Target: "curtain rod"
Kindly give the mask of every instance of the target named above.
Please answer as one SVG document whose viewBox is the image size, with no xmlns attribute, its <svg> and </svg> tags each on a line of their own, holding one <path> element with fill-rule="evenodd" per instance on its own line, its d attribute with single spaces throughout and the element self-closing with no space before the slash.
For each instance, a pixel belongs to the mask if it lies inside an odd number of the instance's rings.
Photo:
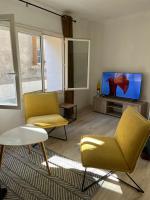
<svg viewBox="0 0 150 200">
<path fill-rule="evenodd" d="M 62 17 L 62 15 L 47 9 L 37 5 L 24 0 L 17 0 L 19 1 L 26 4 L 27 7 L 29 5 L 37 8 L 45 11 L 58 16 Z M 74 22 L 76 22 L 76 20 L 71 20 Z"/>
</svg>

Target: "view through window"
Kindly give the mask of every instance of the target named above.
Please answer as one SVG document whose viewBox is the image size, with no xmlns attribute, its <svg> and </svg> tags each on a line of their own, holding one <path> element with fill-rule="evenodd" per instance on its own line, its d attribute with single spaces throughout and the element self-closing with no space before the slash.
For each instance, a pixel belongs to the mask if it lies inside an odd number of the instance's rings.
<svg viewBox="0 0 150 200">
<path fill-rule="evenodd" d="M 19 46 L 20 60 L 21 73 L 22 89 L 23 93 L 36 91 L 41 90 L 42 90 L 42 85 L 41 66 L 41 42 L 41 38 L 42 37 L 33 35 L 22 33 L 18 33 Z"/>
<path fill-rule="evenodd" d="M 9 105 L 12 106 L 16 106 L 17 104 L 16 84 L 16 74 L 15 74 L 13 61 L 12 50 L 11 41 L 9 23 L 4 22 L 6 26 L 4 26 L 0 25 L 0 105 L 5 105 L 5 106 Z"/>
</svg>

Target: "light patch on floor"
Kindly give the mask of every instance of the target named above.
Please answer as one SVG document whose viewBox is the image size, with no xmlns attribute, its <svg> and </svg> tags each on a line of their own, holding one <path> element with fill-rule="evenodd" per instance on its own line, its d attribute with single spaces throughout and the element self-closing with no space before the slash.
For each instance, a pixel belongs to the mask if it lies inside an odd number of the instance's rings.
<svg viewBox="0 0 150 200">
<path fill-rule="evenodd" d="M 120 185 L 110 182 L 105 180 L 102 185 L 100 184 L 102 188 L 104 188 L 108 190 L 110 190 L 117 193 L 122 194 L 123 194 L 123 192 L 120 186 Z"/>
</svg>

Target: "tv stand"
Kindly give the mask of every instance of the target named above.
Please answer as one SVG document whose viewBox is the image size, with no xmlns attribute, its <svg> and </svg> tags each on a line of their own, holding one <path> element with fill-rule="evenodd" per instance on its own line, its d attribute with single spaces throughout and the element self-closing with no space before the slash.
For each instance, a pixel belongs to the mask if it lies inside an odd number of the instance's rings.
<svg viewBox="0 0 150 200">
<path fill-rule="evenodd" d="M 148 103 L 144 101 L 135 101 L 123 99 L 115 98 L 111 97 L 99 96 L 94 96 L 93 101 L 93 107 L 94 111 L 118 117 L 120 117 L 125 109 L 129 106 L 131 106 L 133 107 L 145 117 L 147 118 L 148 112 Z"/>
</svg>

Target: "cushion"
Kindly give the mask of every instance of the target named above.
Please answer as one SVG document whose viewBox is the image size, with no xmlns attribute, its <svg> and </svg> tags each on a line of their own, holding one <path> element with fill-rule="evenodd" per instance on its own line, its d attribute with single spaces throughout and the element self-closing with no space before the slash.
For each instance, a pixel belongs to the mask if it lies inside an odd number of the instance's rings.
<svg viewBox="0 0 150 200">
<path fill-rule="evenodd" d="M 51 128 L 55 127 L 64 126 L 68 124 L 68 121 L 60 115 L 58 114 L 52 114 L 50 115 L 45 115 L 39 116 L 28 118 L 27 123 L 29 124 L 33 124 L 42 128 Z"/>
<path fill-rule="evenodd" d="M 86 135 L 88 136 L 83 136 L 81 140 L 81 155 L 82 163 L 84 167 L 89 167 L 105 169 L 111 170 L 128 171 L 129 169 L 121 151 L 119 146 L 116 141 L 115 138 L 103 136 L 95 135 Z"/>
</svg>

